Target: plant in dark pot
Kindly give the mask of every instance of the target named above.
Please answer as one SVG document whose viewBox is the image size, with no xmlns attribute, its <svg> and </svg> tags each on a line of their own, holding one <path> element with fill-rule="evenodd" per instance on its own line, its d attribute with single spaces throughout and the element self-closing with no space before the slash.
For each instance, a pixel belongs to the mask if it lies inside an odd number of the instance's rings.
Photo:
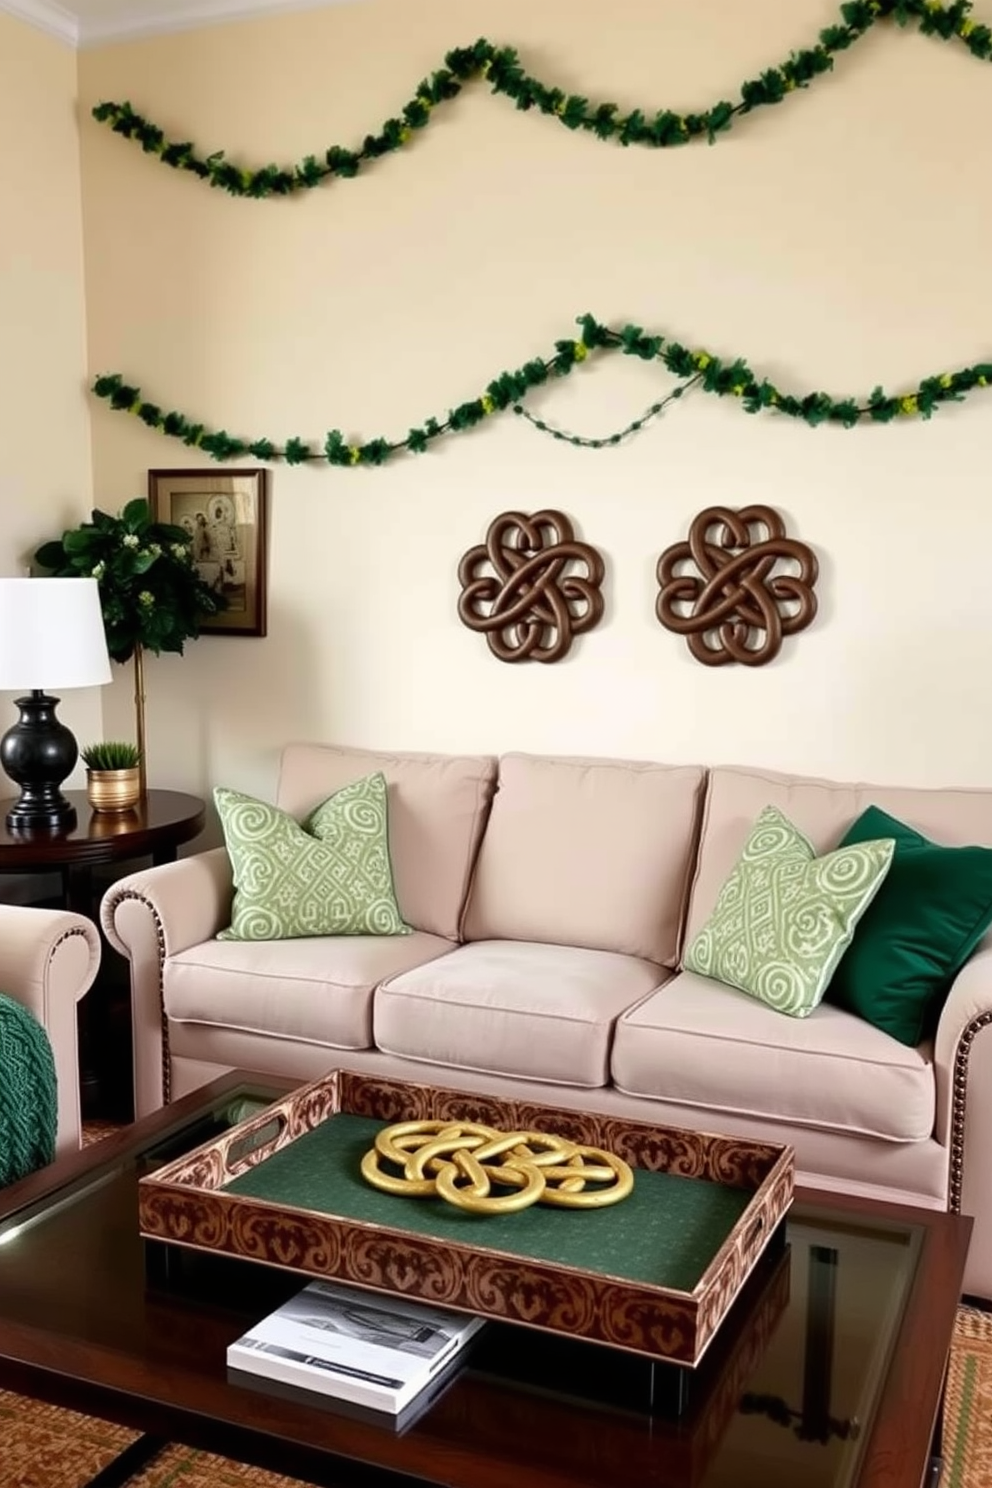
<svg viewBox="0 0 992 1488">
<path fill-rule="evenodd" d="M 80 752 L 80 756 L 87 769 L 87 798 L 95 811 L 118 811 L 129 810 L 137 804 L 141 797 L 140 761 L 141 755 L 137 745 L 126 741 L 105 741 L 86 746 Z"/>
<path fill-rule="evenodd" d="M 113 660 L 124 664 L 133 657 L 137 744 L 132 747 L 137 757 L 128 768 L 137 768 L 141 796 L 146 788 L 143 653 L 183 652 L 185 642 L 199 636 L 202 621 L 227 609 L 228 599 L 203 580 L 193 561 L 191 535 L 181 526 L 154 521 L 146 498 L 132 500 L 115 516 L 99 510 L 91 511 L 91 521 L 65 531 L 59 540 L 46 542 L 35 551 L 34 563 L 55 577 L 94 577 L 97 581 L 108 650 Z"/>
</svg>

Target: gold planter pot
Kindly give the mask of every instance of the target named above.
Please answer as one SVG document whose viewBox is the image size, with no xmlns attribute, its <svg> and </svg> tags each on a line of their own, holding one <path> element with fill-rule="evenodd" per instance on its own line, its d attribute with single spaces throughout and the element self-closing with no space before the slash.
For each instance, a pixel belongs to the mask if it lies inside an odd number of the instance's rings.
<svg viewBox="0 0 992 1488">
<path fill-rule="evenodd" d="M 136 767 L 102 771 L 87 770 L 87 797 L 93 809 L 99 812 L 116 812 L 128 810 L 135 806 L 141 798 L 140 768 Z"/>
</svg>

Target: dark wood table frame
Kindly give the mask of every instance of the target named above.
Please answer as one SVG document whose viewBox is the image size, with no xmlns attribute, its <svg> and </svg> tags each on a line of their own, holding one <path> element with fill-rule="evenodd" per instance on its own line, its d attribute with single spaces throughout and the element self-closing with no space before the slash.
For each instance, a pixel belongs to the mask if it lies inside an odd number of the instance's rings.
<svg viewBox="0 0 992 1488">
<path fill-rule="evenodd" d="M 178 1441 L 332 1488 L 409 1488 L 425 1484 L 470 1484 L 472 1488 L 567 1488 L 559 1467 L 524 1444 L 508 1472 L 508 1458 L 492 1459 L 473 1449 L 470 1435 L 433 1436 L 429 1430 L 394 1436 L 347 1417 L 272 1395 L 231 1387 L 220 1370 L 204 1367 L 204 1352 L 217 1347 L 233 1324 L 206 1301 L 201 1311 L 135 1285 L 136 1223 L 134 1240 L 122 1253 L 121 1274 L 130 1276 L 131 1294 L 122 1283 L 121 1308 L 135 1308 L 134 1335 L 140 1342 L 145 1330 L 165 1329 L 166 1347 L 152 1351 L 104 1343 L 64 1328 L 65 1284 L 32 1278 L 32 1313 L 4 1302 L 4 1266 L 0 1249 L 0 1386 L 113 1421 L 148 1435 L 130 1451 L 123 1465 L 131 1471 L 163 1440 Z M 841 1230 L 845 1223 L 910 1227 L 919 1241 L 918 1256 L 878 1403 L 863 1446 L 857 1488 L 919 1488 L 931 1480 L 947 1360 L 972 1224 L 960 1216 L 803 1190 L 796 1204 L 826 1213 Z M 124 1162 L 253 1079 L 273 1098 L 292 1083 L 242 1074 L 217 1081 L 83 1152 L 73 1154 L 0 1193 L 0 1221 L 37 1203 L 47 1204 L 105 1166 Z M 286 1274 L 252 1266 L 250 1274 L 286 1282 Z M 102 1488 L 125 1480 L 105 1473 L 96 1482 Z M 617 1482 L 627 1482 L 620 1459 Z M 86 1274 L 79 1274 L 78 1286 L 86 1291 Z"/>
<path fill-rule="evenodd" d="M 78 825 L 68 832 L 37 830 L 13 832 L 4 823 L 9 802 L 0 800 L 0 874 L 60 873 L 62 883 L 63 905 L 89 917 L 93 907 L 92 871 L 95 866 L 150 855 L 155 866 L 175 860 L 179 846 L 195 838 L 205 827 L 205 802 L 191 795 L 167 790 L 150 790 L 134 809 L 122 812 L 94 812 L 84 791 L 69 791 L 66 798 L 76 807 Z"/>
</svg>

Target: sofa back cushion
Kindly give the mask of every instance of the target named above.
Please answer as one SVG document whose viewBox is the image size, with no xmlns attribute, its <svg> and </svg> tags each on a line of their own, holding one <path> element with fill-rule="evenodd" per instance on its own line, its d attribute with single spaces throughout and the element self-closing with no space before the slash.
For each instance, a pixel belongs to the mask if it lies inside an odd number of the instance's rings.
<svg viewBox="0 0 992 1488">
<path fill-rule="evenodd" d="M 687 930 L 687 943 L 704 925 L 758 815 L 768 804 L 779 808 L 808 837 L 818 855 L 835 848 L 845 832 L 869 805 L 877 806 L 937 842 L 952 846 L 992 843 L 992 790 L 966 789 L 929 789 L 842 783 L 740 767 L 717 767 L 711 771 L 703 814 L 701 838 L 691 893 Z"/>
<path fill-rule="evenodd" d="M 470 941 L 507 939 L 550 943 L 624 953 L 671 967 L 677 960 L 704 776 L 700 766 L 675 767 L 643 762 L 507 754 L 500 759 L 498 787 L 479 854 L 464 924 L 464 937 Z"/>
<path fill-rule="evenodd" d="M 342 746 L 293 744 L 283 750 L 277 795 L 278 807 L 302 819 L 333 792 L 375 771 L 381 771 L 387 782 L 389 848 L 397 901 L 404 921 L 416 929 L 455 940 L 480 837 L 494 787 L 497 763 L 493 757 L 380 752 Z"/>
</svg>

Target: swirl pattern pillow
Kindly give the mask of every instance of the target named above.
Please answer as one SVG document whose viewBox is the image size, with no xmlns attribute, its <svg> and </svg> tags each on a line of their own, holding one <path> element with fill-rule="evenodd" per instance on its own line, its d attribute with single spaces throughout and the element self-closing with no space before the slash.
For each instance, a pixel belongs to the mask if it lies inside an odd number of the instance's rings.
<svg viewBox="0 0 992 1488">
<path fill-rule="evenodd" d="M 711 917 L 691 943 L 684 957 L 685 968 L 738 988 L 779 1011 L 797 1017 L 807 1017 L 819 1003 L 859 921 L 885 878 L 893 857 L 894 842 L 890 837 L 844 847 L 818 858 L 808 840 L 776 807 L 768 806 L 759 814 L 739 859 L 722 887 Z"/>
<path fill-rule="evenodd" d="M 230 927 L 218 933 L 218 939 L 267 940 L 327 935 L 399 935 L 410 933 L 396 903 L 388 846 L 387 794 L 384 774 L 377 772 L 345 786 L 321 804 L 304 825 L 280 809 L 228 788 L 215 787 L 214 796 L 233 872 L 235 890 Z"/>
</svg>

